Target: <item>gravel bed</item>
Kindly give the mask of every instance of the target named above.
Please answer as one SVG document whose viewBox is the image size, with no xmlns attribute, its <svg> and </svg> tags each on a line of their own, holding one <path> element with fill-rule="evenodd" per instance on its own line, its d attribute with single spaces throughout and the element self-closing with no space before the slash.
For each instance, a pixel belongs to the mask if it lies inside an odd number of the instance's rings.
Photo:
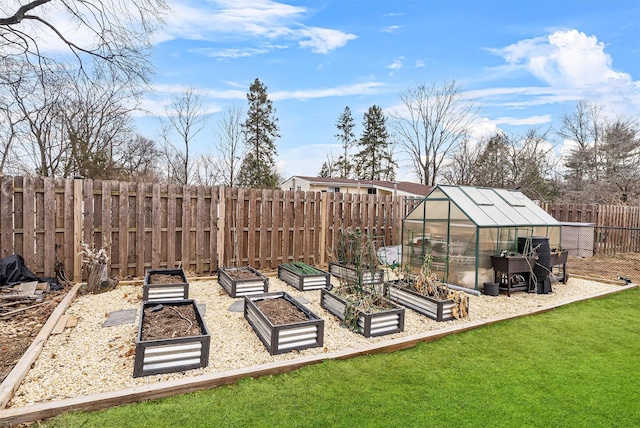
<svg viewBox="0 0 640 428">
<path fill-rule="evenodd" d="M 405 310 L 405 332 L 374 338 L 366 338 L 340 326 L 339 320 L 320 307 L 320 290 L 301 292 L 274 277 L 270 277 L 269 292 L 285 291 L 294 297 L 303 297 L 311 302 L 305 305 L 313 312 L 325 320 L 324 347 L 271 356 L 244 317 L 242 312 L 229 312 L 229 307 L 238 300 L 230 297 L 216 281 L 190 281 L 189 297 L 206 306 L 205 321 L 211 335 L 209 365 L 204 368 L 169 374 L 133 378 L 135 342 L 142 298 L 142 285 L 124 285 L 103 294 L 78 296 L 65 313 L 79 317 L 78 325 L 48 339 L 41 354 L 9 403 L 9 407 L 17 407 L 160 382 L 175 379 L 219 372 L 273 362 L 361 347 L 375 343 L 517 312 L 616 288 L 616 285 L 571 278 L 567 284 L 553 283 L 553 293 L 545 295 L 530 294 L 522 292 L 495 297 L 470 295 L 469 317 L 464 320 L 436 322 L 409 309 Z M 131 324 L 102 328 L 109 312 L 125 309 L 137 309 L 136 321 Z"/>
</svg>

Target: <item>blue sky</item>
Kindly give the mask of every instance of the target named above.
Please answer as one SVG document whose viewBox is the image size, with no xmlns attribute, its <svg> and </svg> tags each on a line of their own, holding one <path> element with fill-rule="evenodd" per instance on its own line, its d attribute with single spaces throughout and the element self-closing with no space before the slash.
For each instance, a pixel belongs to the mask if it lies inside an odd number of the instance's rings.
<svg viewBox="0 0 640 428">
<path fill-rule="evenodd" d="M 442 82 L 454 79 L 462 84 L 466 94 L 483 106 L 477 133 L 496 131 L 499 127 L 517 135 L 532 127 L 548 129 L 581 98 L 604 105 L 608 114 L 640 115 L 640 1 L 561 1 L 462 1 L 355 0 L 345 1 L 168 0 L 172 10 L 163 31 L 157 35 L 152 59 L 156 69 L 152 84 L 154 91 L 145 98 L 143 107 L 160 116 L 169 100 L 191 85 L 200 93 L 211 116 L 208 127 L 198 138 L 195 149 L 198 153 L 209 154 L 215 137 L 216 122 L 234 103 L 246 109 L 246 92 L 256 77 L 266 86 L 279 120 L 278 163 L 284 175 L 316 175 L 328 152 L 340 152 L 334 123 L 347 105 L 353 112 L 358 137 L 361 133 L 363 114 L 374 103 L 389 111 L 399 104 L 398 93 L 420 83 Z M 138 117 L 137 121 L 141 134 L 158 139 L 158 117 Z M 400 163 L 398 179 L 411 179 L 402 152 L 395 150 Z"/>
</svg>

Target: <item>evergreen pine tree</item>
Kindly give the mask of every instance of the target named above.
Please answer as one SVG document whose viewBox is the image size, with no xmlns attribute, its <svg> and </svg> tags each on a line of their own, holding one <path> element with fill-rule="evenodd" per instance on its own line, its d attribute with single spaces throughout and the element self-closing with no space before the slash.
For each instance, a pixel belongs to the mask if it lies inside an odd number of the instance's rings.
<svg viewBox="0 0 640 428">
<path fill-rule="evenodd" d="M 354 168 L 352 162 L 350 161 L 348 152 L 353 146 L 355 142 L 355 134 L 352 130 L 356 127 L 352 116 L 350 108 L 347 105 L 336 123 L 338 131 L 334 136 L 339 139 L 342 144 L 343 154 L 339 156 L 335 166 L 339 178 L 349 178 Z"/>
<path fill-rule="evenodd" d="M 256 78 L 250 87 L 247 97 L 249 105 L 246 121 L 241 125 L 246 149 L 246 154 L 243 160 L 238 173 L 238 184 L 243 187 L 258 188 L 278 188 L 278 176 L 275 163 L 275 158 L 277 154 L 275 143 L 276 138 L 280 137 L 278 132 L 277 119 L 272 103 L 267 94 L 267 88 Z"/>
<path fill-rule="evenodd" d="M 364 129 L 362 135 L 356 144 L 362 149 L 354 157 L 355 159 L 356 171 L 360 179 L 373 180 L 394 180 L 397 164 L 393 159 L 388 132 L 386 128 L 386 119 L 380 107 L 373 105 L 364 115 L 364 119 L 363 123 Z"/>
</svg>

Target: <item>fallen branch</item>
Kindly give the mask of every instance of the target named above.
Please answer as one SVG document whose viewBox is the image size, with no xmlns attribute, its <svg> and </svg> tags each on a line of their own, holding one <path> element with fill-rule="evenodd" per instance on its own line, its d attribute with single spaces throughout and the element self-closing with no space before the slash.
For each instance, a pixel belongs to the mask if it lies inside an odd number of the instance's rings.
<svg viewBox="0 0 640 428">
<path fill-rule="evenodd" d="M 37 307 L 48 304 L 52 301 L 48 301 L 46 302 L 40 303 L 15 310 L 1 314 L 0 315 L 0 319 L 4 320 L 9 318 L 13 315 L 20 312 Z"/>
</svg>

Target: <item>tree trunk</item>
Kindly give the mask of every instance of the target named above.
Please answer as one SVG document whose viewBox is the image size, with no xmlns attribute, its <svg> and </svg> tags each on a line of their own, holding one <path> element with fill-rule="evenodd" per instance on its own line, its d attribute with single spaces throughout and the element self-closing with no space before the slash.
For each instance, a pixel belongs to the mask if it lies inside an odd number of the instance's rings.
<svg viewBox="0 0 640 428">
<path fill-rule="evenodd" d="M 96 294 L 114 289 L 117 282 L 108 277 L 107 272 L 107 264 L 96 263 L 94 264 L 88 264 L 87 292 L 91 294 Z"/>
</svg>

